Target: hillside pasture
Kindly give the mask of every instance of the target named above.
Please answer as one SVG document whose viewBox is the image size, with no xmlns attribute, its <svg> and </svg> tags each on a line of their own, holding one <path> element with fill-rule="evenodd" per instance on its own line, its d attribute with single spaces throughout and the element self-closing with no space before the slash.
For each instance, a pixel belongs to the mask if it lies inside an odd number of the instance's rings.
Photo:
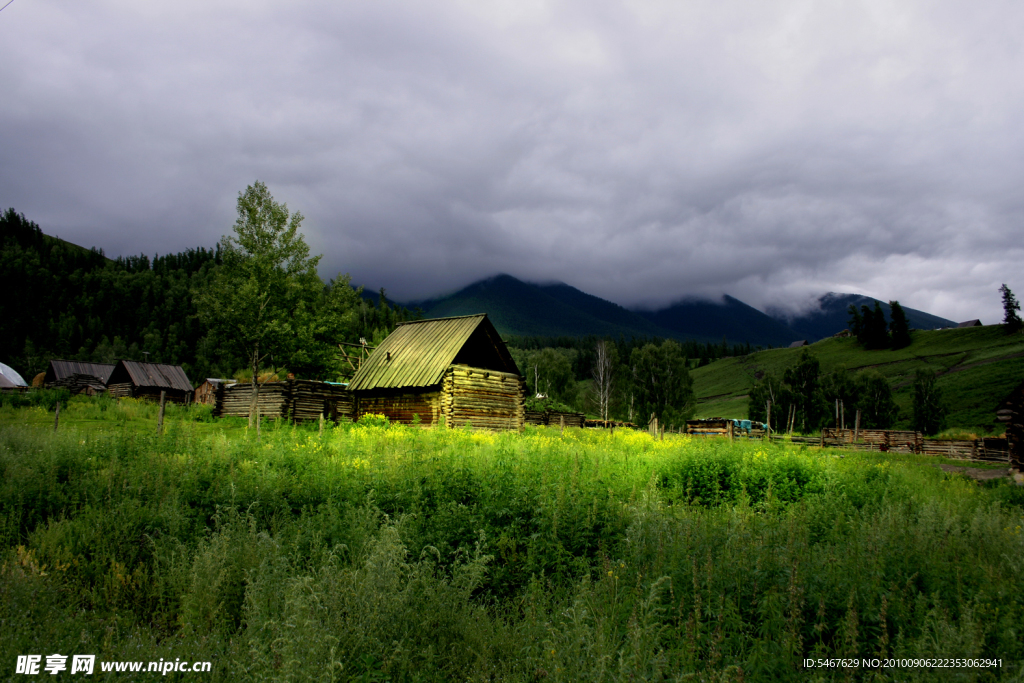
<svg viewBox="0 0 1024 683">
<path fill-rule="evenodd" d="M 820 361 L 822 374 L 844 368 L 854 374 L 868 369 L 876 371 L 888 380 L 901 415 L 894 428 L 909 428 L 913 399 L 913 378 L 916 370 L 925 369 L 938 373 L 938 384 L 949 407 L 947 424 L 951 427 L 974 431 L 981 435 L 990 435 L 1003 431 L 993 422 L 997 404 L 1024 380 L 1024 334 L 1008 335 L 1000 325 L 971 328 L 912 332 L 912 345 L 900 350 L 864 350 L 854 338 L 832 338 L 820 341 L 806 348 Z M 746 356 L 723 359 L 692 371 L 698 417 L 721 416 L 739 418 L 747 416 L 746 397 L 762 373 L 771 373 L 781 378 L 786 369 L 796 365 L 802 349 L 787 349 L 763 350 Z"/>
</svg>

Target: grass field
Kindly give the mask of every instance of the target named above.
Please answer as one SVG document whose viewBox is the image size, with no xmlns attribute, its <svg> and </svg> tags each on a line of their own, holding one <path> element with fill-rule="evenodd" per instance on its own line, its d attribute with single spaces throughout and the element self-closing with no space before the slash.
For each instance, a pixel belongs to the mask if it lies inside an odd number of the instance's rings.
<svg viewBox="0 0 1024 683">
<path fill-rule="evenodd" d="M 11 680 L 18 654 L 96 654 L 99 660 L 210 660 L 214 667 L 202 680 L 477 681 L 589 681 L 1020 680 L 1024 673 L 1024 489 L 1001 480 L 983 485 L 942 471 L 924 456 L 832 452 L 775 444 L 667 435 L 663 442 L 634 431 L 531 429 L 522 434 L 398 427 L 374 418 L 325 430 L 269 422 L 259 442 L 242 421 L 214 422 L 201 410 L 169 409 L 165 434 L 157 438 L 152 405 L 76 398 L 63 410 L 60 431 L 42 408 L 0 408 L 0 665 Z M 971 669 L 807 670 L 805 657 L 1001 657 L 1001 666 Z"/>
<path fill-rule="evenodd" d="M 842 368 L 854 373 L 868 369 L 876 370 L 890 381 L 901 414 L 896 428 L 909 428 L 912 409 L 912 384 L 915 370 L 926 369 L 939 373 L 938 384 L 950 408 L 947 424 L 952 427 L 974 431 L 981 435 L 1001 433 L 1003 428 L 994 423 L 996 405 L 1024 380 L 1024 335 L 1007 335 L 999 325 L 974 328 L 912 332 L 913 343 L 909 347 L 896 351 L 888 350 L 864 351 L 854 338 L 826 339 L 807 347 L 818 358 L 823 374 Z M 718 361 L 693 371 L 694 389 L 698 400 L 697 417 L 747 417 L 746 397 L 756 381 L 756 373 L 765 372 L 781 377 L 784 371 L 797 363 L 801 349 L 775 349 Z"/>
</svg>

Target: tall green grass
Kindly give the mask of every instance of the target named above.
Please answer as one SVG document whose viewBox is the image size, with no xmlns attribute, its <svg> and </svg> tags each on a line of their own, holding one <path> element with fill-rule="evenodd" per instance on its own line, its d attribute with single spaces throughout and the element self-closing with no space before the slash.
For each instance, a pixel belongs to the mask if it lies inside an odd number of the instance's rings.
<svg viewBox="0 0 1024 683">
<path fill-rule="evenodd" d="M 1011 680 L 1023 674 L 1024 496 L 1008 483 L 984 487 L 909 459 L 687 437 L 653 440 L 643 432 L 536 429 L 513 435 L 396 427 L 378 419 L 326 430 L 269 423 L 260 440 L 241 429 L 220 430 L 181 411 L 158 438 L 144 407 L 84 401 L 80 414 L 55 434 L 26 408 L 0 413 L 0 657 L 11 676 L 17 654 L 94 653 L 102 659 L 210 659 L 214 680 L 507 681 L 566 680 L 809 680 L 820 674 L 802 668 L 803 657 L 1003 657 L 1002 670 L 833 671 L 837 680 Z"/>
</svg>

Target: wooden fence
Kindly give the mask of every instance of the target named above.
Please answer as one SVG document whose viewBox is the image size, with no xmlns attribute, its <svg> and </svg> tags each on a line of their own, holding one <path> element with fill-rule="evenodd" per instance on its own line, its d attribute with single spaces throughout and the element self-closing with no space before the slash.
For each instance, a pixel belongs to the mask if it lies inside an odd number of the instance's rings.
<svg viewBox="0 0 1024 683">
<path fill-rule="evenodd" d="M 1009 455 L 1007 439 L 993 437 L 971 440 L 950 440 L 925 438 L 921 432 L 897 430 L 861 430 L 857 433 L 850 429 L 824 429 L 819 436 L 789 436 L 773 435 L 773 439 L 789 439 L 793 443 L 825 447 L 872 451 L 904 453 L 914 453 L 952 458 L 998 462 L 1008 462 Z"/>
<path fill-rule="evenodd" d="M 525 424 L 541 426 L 545 425 L 550 426 L 561 426 L 564 419 L 564 426 L 569 427 L 584 427 L 587 421 L 584 413 L 577 413 L 554 411 L 534 411 L 526 410 L 524 413 L 524 420 Z"/>
</svg>

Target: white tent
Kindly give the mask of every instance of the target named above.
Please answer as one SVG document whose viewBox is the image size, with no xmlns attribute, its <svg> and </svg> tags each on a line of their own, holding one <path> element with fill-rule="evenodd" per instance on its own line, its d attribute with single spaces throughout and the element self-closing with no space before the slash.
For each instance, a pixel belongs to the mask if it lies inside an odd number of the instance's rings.
<svg viewBox="0 0 1024 683">
<path fill-rule="evenodd" d="M 5 364 L 0 363 L 0 386 L 12 387 L 17 386 L 23 387 L 28 385 L 23 378 L 14 370 Z"/>
</svg>

